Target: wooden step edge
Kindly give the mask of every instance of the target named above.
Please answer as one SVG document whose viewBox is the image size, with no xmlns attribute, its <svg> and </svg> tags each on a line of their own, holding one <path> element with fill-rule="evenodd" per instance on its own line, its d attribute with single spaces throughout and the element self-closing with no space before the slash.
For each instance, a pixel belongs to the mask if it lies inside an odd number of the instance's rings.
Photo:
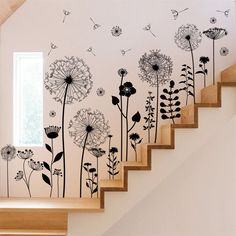
<svg viewBox="0 0 236 236">
<path fill-rule="evenodd" d="M 65 236 L 67 235 L 67 231 L 65 230 L 23 230 L 25 229 L 21 230 L 5 229 L 0 229 L 0 236 L 19 236 Z"/>
<path fill-rule="evenodd" d="M 221 72 L 221 80 L 224 82 L 235 82 L 236 80 L 236 64 L 233 65 L 227 68 Z"/>
</svg>

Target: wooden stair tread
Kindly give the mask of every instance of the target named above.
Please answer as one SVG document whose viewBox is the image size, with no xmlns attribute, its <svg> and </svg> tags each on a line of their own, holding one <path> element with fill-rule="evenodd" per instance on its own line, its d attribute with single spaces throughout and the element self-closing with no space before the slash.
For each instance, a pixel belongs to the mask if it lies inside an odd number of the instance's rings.
<svg viewBox="0 0 236 236">
<path fill-rule="evenodd" d="M 64 211 L 68 212 L 75 211 L 97 212 L 102 211 L 100 207 L 100 199 L 94 198 L 64 198 L 66 199 L 60 198 L 61 199 L 53 198 L 30 198 L 32 199 L 24 198 L 1 198 L 0 203 L 0 212 L 24 211 L 26 210 L 29 211 Z"/>
<path fill-rule="evenodd" d="M 0 229 L 0 235 L 9 236 L 17 235 L 22 236 L 65 236 L 67 235 L 67 231 L 65 230 L 24 230 L 26 229 L 21 230 L 5 229 Z"/>
<path fill-rule="evenodd" d="M 100 186 L 101 188 L 105 188 L 109 187 L 118 188 L 123 187 L 123 183 L 122 180 L 101 180 L 100 182 Z"/>
</svg>

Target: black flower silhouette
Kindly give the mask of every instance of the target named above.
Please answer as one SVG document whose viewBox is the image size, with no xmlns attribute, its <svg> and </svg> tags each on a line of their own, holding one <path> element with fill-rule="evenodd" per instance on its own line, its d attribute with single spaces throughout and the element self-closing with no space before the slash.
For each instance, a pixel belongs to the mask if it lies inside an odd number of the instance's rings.
<svg viewBox="0 0 236 236">
<path fill-rule="evenodd" d="M 83 161 L 86 147 L 89 151 L 92 148 L 98 147 L 100 145 L 105 142 L 109 134 L 109 129 L 108 122 L 105 121 L 105 117 L 104 116 L 99 110 L 91 111 L 91 109 L 80 109 L 74 117 L 70 122 L 69 127 L 69 132 L 75 144 L 80 147 L 83 148 L 82 153 L 81 161 L 80 176 L 80 197 L 82 197 L 82 179 Z"/>
<path fill-rule="evenodd" d="M 156 110 L 155 131 L 155 135 L 154 142 L 158 141 L 157 140 L 157 136 L 158 116 L 158 107 L 159 101 L 158 103 L 159 93 L 159 84 L 163 85 L 168 81 L 170 80 L 170 77 L 172 73 L 173 68 L 173 64 L 171 58 L 165 55 L 160 53 L 160 50 L 151 50 L 149 54 L 145 53 L 140 59 L 139 62 L 139 66 L 141 74 L 139 74 L 140 77 L 142 81 L 145 81 L 149 83 L 151 87 L 156 87 Z"/>
<path fill-rule="evenodd" d="M 201 33 L 195 25 L 191 24 L 186 24 L 188 25 L 183 25 L 180 27 L 175 35 L 175 43 L 176 43 L 178 47 L 186 51 L 192 51 L 198 48 L 202 40 L 202 35 Z"/>
<path fill-rule="evenodd" d="M 199 60 L 200 61 L 199 68 L 200 66 L 200 70 L 195 73 L 198 74 L 203 74 L 204 78 L 204 87 L 206 87 L 206 77 L 208 73 L 208 69 L 206 68 L 206 64 L 210 61 L 209 58 L 210 57 L 201 56 Z"/>
<path fill-rule="evenodd" d="M 212 40 L 213 44 L 213 84 L 215 84 L 215 40 L 221 39 L 222 38 L 228 34 L 228 33 L 225 29 L 221 28 L 213 27 L 215 28 L 211 28 L 203 32 L 204 35 L 208 38 Z"/>
<path fill-rule="evenodd" d="M 1 149 L 1 155 L 3 160 L 6 160 L 7 164 L 7 197 L 11 196 L 10 195 L 9 190 L 9 161 L 13 160 L 15 158 L 16 150 L 14 146 L 10 145 L 7 145 Z"/>
<path fill-rule="evenodd" d="M 136 89 L 134 88 L 132 83 L 130 82 L 125 82 L 124 84 L 120 85 L 119 90 L 120 90 L 119 95 L 129 97 L 134 94 L 136 93 Z"/>
<path fill-rule="evenodd" d="M 209 62 L 209 57 L 201 56 L 199 60 L 202 64 L 205 64 Z"/>
<path fill-rule="evenodd" d="M 75 57 L 64 57 L 66 58 L 61 60 L 57 60 L 50 65 L 50 73 L 46 73 L 45 84 L 45 89 L 49 90 L 50 94 L 54 94 L 54 99 L 59 102 L 63 104 L 62 113 L 62 137 L 63 159 L 63 197 L 65 197 L 66 173 L 65 161 L 66 157 L 65 143 L 64 139 L 65 133 L 64 135 L 65 113 L 65 105 L 73 103 L 75 101 L 82 101 L 89 93 L 92 87 L 91 74 L 89 68 L 82 59 Z"/>
<path fill-rule="evenodd" d="M 130 133 L 129 139 L 130 137 L 131 147 L 134 149 L 135 153 L 135 161 L 137 161 L 137 145 L 141 143 L 142 141 L 142 139 L 141 139 L 139 134 L 137 133 L 132 133 L 131 135 Z"/>
<path fill-rule="evenodd" d="M 122 29 L 118 26 L 114 26 L 111 30 L 111 34 L 115 37 L 117 37 L 121 35 L 122 33 Z"/>
<path fill-rule="evenodd" d="M 118 149 L 116 147 L 112 147 L 110 150 L 110 152 L 114 154 L 118 152 Z"/>
<path fill-rule="evenodd" d="M 54 126 L 50 126 L 43 129 L 45 129 L 45 132 L 48 138 L 50 139 L 54 139 L 58 137 L 59 132 L 61 128 L 62 127 Z"/>
</svg>

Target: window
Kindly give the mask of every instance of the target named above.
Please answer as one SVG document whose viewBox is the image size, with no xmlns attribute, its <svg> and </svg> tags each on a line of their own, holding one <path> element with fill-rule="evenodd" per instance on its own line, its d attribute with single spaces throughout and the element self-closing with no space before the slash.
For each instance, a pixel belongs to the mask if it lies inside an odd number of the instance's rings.
<svg viewBox="0 0 236 236">
<path fill-rule="evenodd" d="M 43 146 L 43 53 L 39 52 L 32 52 L 28 53 L 22 52 L 18 52 L 14 54 L 14 81 L 13 100 L 14 104 L 13 119 L 14 124 L 13 127 L 13 141 L 15 146 Z"/>
</svg>

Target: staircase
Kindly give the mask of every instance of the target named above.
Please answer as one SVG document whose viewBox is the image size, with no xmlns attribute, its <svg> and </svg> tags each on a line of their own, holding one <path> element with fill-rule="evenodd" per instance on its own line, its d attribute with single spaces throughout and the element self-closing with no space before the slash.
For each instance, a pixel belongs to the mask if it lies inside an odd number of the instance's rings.
<svg viewBox="0 0 236 236">
<path fill-rule="evenodd" d="M 104 180 L 100 181 L 100 199 L 77 199 L 73 198 L 69 199 L 36 199 L 38 198 L 30 199 L 15 198 L 11 199 L 4 198 L 0 199 L 0 235 L 22 235 L 53 236 L 67 235 L 68 213 L 74 212 L 89 213 L 99 213 L 104 211 L 105 205 L 105 192 L 124 192 L 128 190 L 128 172 L 130 171 L 151 170 L 151 157 L 152 151 L 171 149 L 175 149 L 175 134 L 178 129 L 194 129 L 198 128 L 199 121 L 199 117 L 198 113 L 201 108 L 214 108 L 221 107 L 222 91 L 222 87 L 236 87 L 236 65 L 234 65 L 222 72 L 221 80 L 222 81 L 201 90 L 201 103 L 192 104 L 182 108 L 182 114 L 180 124 L 173 124 L 163 125 L 161 128 L 161 133 L 160 144 L 143 144 L 141 151 L 141 162 L 125 162 L 121 163 L 121 176 L 120 180 Z"/>
</svg>

